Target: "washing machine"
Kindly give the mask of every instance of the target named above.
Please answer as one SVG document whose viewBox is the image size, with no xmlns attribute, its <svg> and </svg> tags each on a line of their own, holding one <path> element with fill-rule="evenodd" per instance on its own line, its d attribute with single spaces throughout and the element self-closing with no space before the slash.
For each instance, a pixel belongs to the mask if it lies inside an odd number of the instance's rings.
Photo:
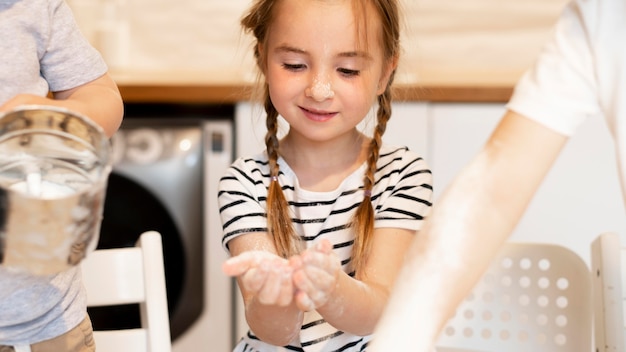
<svg viewBox="0 0 626 352">
<path fill-rule="evenodd" d="M 217 187 L 219 179 L 233 160 L 233 119 L 230 110 L 199 107 L 143 106 L 126 106 L 126 115 L 121 127 L 112 139 L 114 166 L 108 182 L 98 249 L 133 246 L 139 235 L 146 230 L 156 230 L 162 234 L 170 327 L 174 352 L 209 351 L 231 351 L 234 343 L 233 320 L 233 281 L 221 272 L 221 265 L 227 256 L 221 245 L 221 225 L 217 203 Z M 120 306 L 88 308 L 95 329 L 107 329 L 130 328 L 139 326 L 139 309 L 137 304 Z"/>
</svg>

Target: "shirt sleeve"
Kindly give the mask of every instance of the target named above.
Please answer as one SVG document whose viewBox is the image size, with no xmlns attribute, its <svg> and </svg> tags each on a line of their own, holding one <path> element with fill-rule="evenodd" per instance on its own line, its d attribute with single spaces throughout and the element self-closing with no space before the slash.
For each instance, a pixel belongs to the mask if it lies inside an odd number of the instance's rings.
<svg viewBox="0 0 626 352">
<path fill-rule="evenodd" d="M 590 45 L 588 28 L 581 9 L 582 5 L 577 2 L 572 2 L 564 10 L 554 29 L 552 38 L 547 42 L 534 65 L 525 73 L 516 86 L 512 97 L 508 104 L 507 108 L 544 125 L 564 135 L 572 135 L 576 129 L 588 116 L 600 113 L 594 69 L 594 59 Z"/>
<path fill-rule="evenodd" d="M 218 201 L 223 230 L 222 244 L 228 253 L 228 242 L 234 238 L 247 233 L 256 232 L 267 232 L 267 223 L 265 203 L 267 192 L 260 193 L 260 190 L 266 189 L 266 186 L 259 181 L 255 181 L 254 176 L 255 172 L 250 170 L 249 164 L 243 159 L 239 159 L 230 167 L 220 180 L 219 184 Z"/>
<path fill-rule="evenodd" d="M 98 78 L 107 72 L 107 67 L 99 52 L 88 42 L 79 29 L 71 10 L 64 0 L 51 0 L 49 4 L 50 28 L 41 61 L 41 74 L 48 82 L 51 91 L 60 91 L 74 88 L 94 80 Z"/>
<path fill-rule="evenodd" d="M 432 173 L 424 159 L 417 154 L 406 150 L 403 155 L 394 177 L 386 177 L 387 181 L 379 180 L 379 185 L 382 181 L 386 188 L 391 188 L 391 192 L 384 192 L 389 195 L 375 202 L 375 228 L 400 228 L 412 230 L 420 230 L 425 219 L 431 211 L 433 194 L 432 179 Z M 384 172 L 383 168 L 378 172 Z"/>
</svg>

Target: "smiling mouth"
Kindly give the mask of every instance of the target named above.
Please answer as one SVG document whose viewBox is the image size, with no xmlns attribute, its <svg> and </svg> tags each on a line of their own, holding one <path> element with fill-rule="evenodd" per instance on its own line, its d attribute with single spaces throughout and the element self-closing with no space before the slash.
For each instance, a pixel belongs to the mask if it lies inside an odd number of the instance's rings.
<svg viewBox="0 0 626 352">
<path fill-rule="evenodd" d="M 322 122 L 325 121 L 329 120 L 333 117 L 337 115 L 337 112 L 332 112 L 313 110 L 302 107 L 300 107 L 301 109 L 304 113 L 306 117 L 314 121 Z"/>
</svg>

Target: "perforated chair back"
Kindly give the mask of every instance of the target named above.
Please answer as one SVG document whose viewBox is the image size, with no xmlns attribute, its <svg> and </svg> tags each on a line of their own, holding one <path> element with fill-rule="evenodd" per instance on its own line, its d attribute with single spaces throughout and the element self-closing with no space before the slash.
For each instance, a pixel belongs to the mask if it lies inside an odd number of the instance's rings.
<svg viewBox="0 0 626 352">
<path fill-rule="evenodd" d="M 81 264 L 84 284 L 87 292 L 88 306 L 112 306 L 139 303 L 141 328 L 100 331 L 94 331 L 97 352 L 118 352 L 122 351 L 143 352 L 171 352 L 171 341 L 169 325 L 161 235 L 153 230 L 141 234 L 135 247 L 97 250 L 90 254 Z"/>
<path fill-rule="evenodd" d="M 591 351 L 592 320 L 591 281 L 589 268 L 579 256 L 566 248 L 557 245 L 528 243 L 505 243 L 499 254 L 482 278 L 458 308 L 454 317 L 447 323 L 438 340 L 438 346 L 466 351 L 507 352 L 587 352 Z"/>
<path fill-rule="evenodd" d="M 603 233 L 592 242 L 591 253 L 594 309 L 595 351 L 600 352 L 621 352 L 626 351 L 625 346 L 626 325 L 624 320 L 626 305 L 626 300 L 624 288 L 626 284 L 626 249 L 621 246 L 619 237 L 617 233 Z"/>
</svg>

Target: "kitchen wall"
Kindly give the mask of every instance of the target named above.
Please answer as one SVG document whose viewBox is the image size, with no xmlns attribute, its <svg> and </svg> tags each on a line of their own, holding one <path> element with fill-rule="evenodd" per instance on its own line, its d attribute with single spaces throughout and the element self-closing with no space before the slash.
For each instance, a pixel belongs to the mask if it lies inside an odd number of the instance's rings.
<svg viewBox="0 0 626 352">
<path fill-rule="evenodd" d="M 488 84 L 512 84 L 534 58 L 566 0 L 403 0 L 404 32 L 403 42 L 405 51 L 397 81 L 453 84 L 465 83 Z M 241 34 L 238 22 L 251 0 L 68 0 L 86 36 L 103 52 L 113 69 L 141 71 L 204 71 L 208 74 L 232 75 L 235 80 L 252 80 L 254 67 L 250 54 L 249 37 Z M 209 82 L 212 77 L 196 77 Z"/>
</svg>

